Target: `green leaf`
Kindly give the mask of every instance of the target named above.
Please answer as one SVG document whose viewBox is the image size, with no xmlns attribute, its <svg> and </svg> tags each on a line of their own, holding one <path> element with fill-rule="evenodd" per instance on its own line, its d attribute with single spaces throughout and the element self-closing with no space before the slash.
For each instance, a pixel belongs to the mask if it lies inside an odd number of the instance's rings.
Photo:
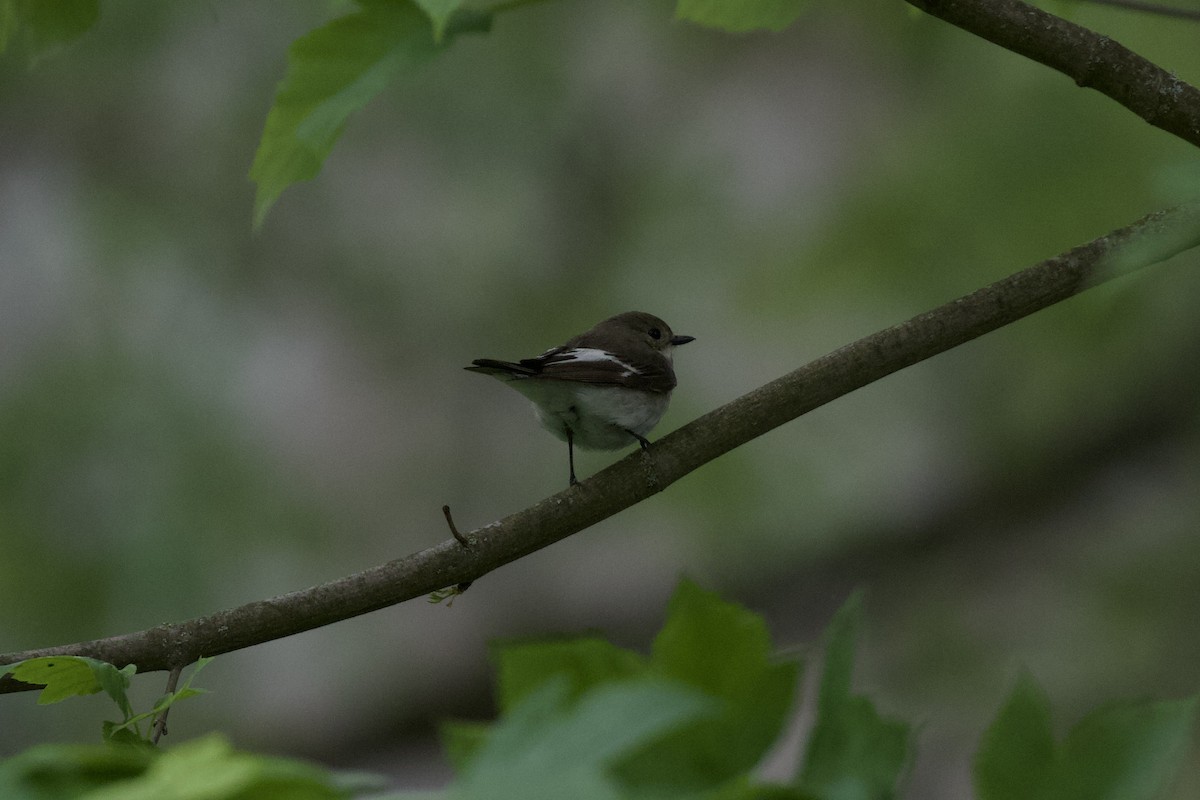
<svg viewBox="0 0 1200 800">
<path fill-rule="evenodd" d="M 362 795 L 369 795 L 371 800 L 384 800 L 383 794 L 392 783 L 386 776 L 374 773 L 356 770 L 339 770 L 328 773 L 328 779 L 331 785 L 352 798 Z M 442 792 L 420 793 L 430 800 L 434 797 L 440 797 Z M 411 800 L 415 800 L 419 793 L 411 793 Z M 391 795 L 396 796 L 398 792 Z"/>
<path fill-rule="evenodd" d="M 909 726 L 904 722 L 882 718 L 867 698 L 850 694 L 857 638 L 862 616 L 862 596 L 856 592 L 835 616 L 826 635 L 825 668 L 819 692 L 818 716 L 807 749 L 800 785 L 811 793 L 830 800 L 878 800 L 895 796 L 896 786 L 910 759 Z"/>
<path fill-rule="evenodd" d="M 141 717 L 137 716 L 122 723 L 107 720 L 102 722 L 102 736 L 105 742 L 116 745 L 124 745 L 152 749 L 156 748 L 150 739 L 142 736 L 139 731 L 131 727 Z"/>
<path fill-rule="evenodd" d="M 978 800 L 1037 800 L 1048 789 L 1054 769 L 1055 750 L 1048 699 L 1028 672 L 1022 672 L 1009 698 L 985 733 L 974 763 L 974 781 Z"/>
<path fill-rule="evenodd" d="M 498 701 L 501 711 L 512 709 L 527 696 L 554 677 L 561 677 L 567 680 L 571 697 L 576 698 L 585 692 L 605 682 L 623 680 L 642 674 L 646 668 L 646 659 L 641 655 L 618 647 L 595 635 L 569 639 L 501 643 L 493 649 L 493 659 L 497 666 Z"/>
<path fill-rule="evenodd" d="M 237 752 L 220 736 L 211 736 L 182 744 L 164 753 L 150 747 L 42 745 L 0 763 L 0 796 L 6 800 L 54 800 L 85 797 L 89 800 L 246 800 L 250 798 L 270 800 L 328 800 L 347 797 L 348 786 L 367 786 L 365 775 L 338 775 L 301 761 Z"/>
<path fill-rule="evenodd" d="M 255 203 L 255 224 L 260 225 L 270 207 L 288 185 L 315 177 L 350 115 L 362 108 L 399 75 L 415 70 L 441 52 L 457 32 L 487 30 L 491 16 L 479 12 L 461 15 L 463 21 L 444 24 L 444 38 L 436 41 L 430 18 L 408 0 L 371 0 L 361 3 L 362 10 L 335 20 L 295 41 L 288 51 L 288 74 L 279 86 L 249 175 L 258 186 Z"/>
<path fill-rule="evenodd" d="M 1162 795 L 1170 780 L 1180 769 L 1188 753 L 1198 700 L 1194 697 L 1186 700 L 1135 704 L 1117 704 L 1102 708 L 1088 715 L 1069 732 L 1062 746 L 1055 791 L 1049 796 L 1066 800 L 1148 800 Z"/>
<path fill-rule="evenodd" d="M 769 784 L 752 784 L 747 781 L 739 781 L 727 785 L 713 793 L 705 795 L 705 800 L 820 800 L 812 795 L 793 786 L 789 786 Z"/>
<path fill-rule="evenodd" d="M 572 704 L 569 680 L 560 676 L 547 682 L 510 711 L 494 728 L 457 787 L 453 796 L 462 800 L 494 800 L 538 798 L 571 798 L 575 800 L 618 800 L 621 796 L 605 767 L 616 758 L 678 726 L 713 712 L 713 702 L 696 692 L 664 682 L 640 680 L 604 684 L 591 689 Z"/>
<path fill-rule="evenodd" d="M 671 601 L 666 623 L 653 644 L 650 674 L 689 685 L 720 701 L 719 714 L 681 728 L 623 763 L 618 771 L 626 784 L 657 792 L 696 792 L 713 789 L 747 772 L 756 765 L 776 739 L 789 713 L 800 670 L 798 661 L 777 662 L 772 658 L 769 634 L 762 617 L 703 590 L 690 581 L 682 581 Z"/>
<path fill-rule="evenodd" d="M 113 665 L 100 661 L 93 661 L 91 665 L 97 680 L 106 693 L 110 696 L 124 715 L 128 717 L 134 713 L 126 692 L 130 685 L 131 679 L 136 672 L 136 666 L 131 664 L 119 670 Z"/>
<path fill-rule="evenodd" d="M 164 711 L 175 703 L 188 698 L 202 694 L 207 693 L 207 689 L 193 688 L 192 684 L 198 674 L 205 666 L 213 661 L 213 657 L 199 657 L 195 663 L 188 677 L 174 692 L 170 692 L 160 697 L 153 706 L 152 713 Z"/>
<path fill-rule="evenodd" d="M 11 758 L 0 760 L 0 796 L 6 800 L 47 800 L 51 798 L 76 798 L 95 788 L 140 775 L 158 754 L 155 750 L 105 745 L 71 745 L 47 744 L 34 747 Z"/>
<path fill-rule="evenodd" d="M 17 0 L 0 0 L 0 54 L 4 53 L 19 29 L 21 23 Z"/>
<path fill-rule="evenodd" d="M 456 771 L 464 771 L 486 742 L 491 726 L 485 723 L 458 721 L 449 721 L 442 724 L 439 731 L 443 749 L 447 758 Z"/>
<path fill-rule="evenodd" d="M 15 679 L 27 683 L 45 686 L 37 701 L 41 705 L 56 703 L 73 696 L 95 694 L 103 688 L 125 713 L 130 713 L 130 705 L 125 692 L 137 667 L 130 665 L 120 670 L 108 663 L 90 658 L 73 656 L 35 658 L 0 668 L 0 675 L 10 672 Z"/>
<path fill-rule="evenodd" d="M 131 742 L 130 736 L 138 741 L 145 742 L 140 736 L 139 723 L 152 718 L 164 711 L 180 700 L 206 693 L 204 689 L 193 688 L 191 685 L 197 674 L 202 668 L 214 659 L 201 657 L 197 661 L 189 676 L 177 690 L 163 695 L 154 704 L 150 711 L 134 714 L 132 708 L 123 709 L 126 718 L 120 723 L 105 722 L 103 732 L 105 740 Z"/>
<path fill-rule="evenodd" d="M 1048 702 L 1032 677 L 1025 672 L 995 721 L 986 731 L 973 769 L 978 800 L 1148 800 L 1160 796 L 1187 756 L 1198 700 L 1109 705 L 1089 714 L 1070 731 L 1061 746 L 1053 743 Z"/>
<path fill-rule="evenodd" d="M 332 800 L 346 797 L 328 772 L 318 767 L 299 761 L 239 752 L 220 736 L 211 736 L 187 742 L 168 751 L 152 761 L 147 769 L 138 777 L 112 784 L 87 795 L 87 800 L 242 800 L 246 798 L 287 798 L 291 800 Z"/>
<path fill-rule="evenodd" d="M 782 31 L 798 17 L 808 0 L 677 0 L 675 18 L 735 33 L 763 30 Z"/>
<path fill-rule="evenodd" d="M 450 19 L 462 4 L 464 0 L 415 0 L 416 3 L 429 18 L 432 24 L 435 41 L 441 41 L 446 30 L 447 24 Z"/>
<path fill-rule="evenodd" d="M 34 63 L 52 54 L 81 36 L 95 25 L 99 17 L 99 0 L 57 0 L 51 3 L 40 0 L 0 0 L 0 53 L 4 53 L 9 44 L 19 36 L 22 40 L 30 61 Z"/>
</svg>

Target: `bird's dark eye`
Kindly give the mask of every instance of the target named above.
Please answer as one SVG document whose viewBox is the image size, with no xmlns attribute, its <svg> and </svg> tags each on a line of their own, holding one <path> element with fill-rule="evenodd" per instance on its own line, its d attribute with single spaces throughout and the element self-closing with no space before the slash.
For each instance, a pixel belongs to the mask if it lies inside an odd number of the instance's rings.
<svg viewBox="0 0 1200 800">
<path fill-rule="evenodd" d="M 663 333 L 657 327 L 649 329 L 648 333 L 651 338 L 655 340 L 661 339 Z"/>
</svg>

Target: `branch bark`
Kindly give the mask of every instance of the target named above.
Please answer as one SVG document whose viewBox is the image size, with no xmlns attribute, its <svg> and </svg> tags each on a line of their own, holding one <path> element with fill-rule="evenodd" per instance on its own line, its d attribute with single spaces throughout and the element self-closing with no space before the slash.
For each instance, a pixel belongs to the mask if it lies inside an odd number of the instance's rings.
<svg viewBox="0 0 1200 800">
<path fill-rule="evenodd" d="M 123 666 L 134 662 L 140 672 L 177 668 L 204 656 L 213 656 L 288 636 L 412 599 L 447 586 L 472 581 L 501 566 L 584 529 L 651 496 L 707 462 L 803 414 L 876 380 L 1043 309 L 1091 287 L 1200 245 L 1200 201 L 1159 212 L 904 322 L 859 340 L 783 376 L 703 416 L 659 440 L 647 451 L 638 451 L 592 477 L 515 514 L 462 535 L 467 545 L 453 538 L 416 553 L 331 582 L 206 616 L 105 639 L 0 655 L 0 665 L 38 656 L 85 655 Z M 34 688 L 7 678 L 0 680 L 0 693 Z"/>
<path fill-rule="evenodd" d="M 975 35 L 1061 72 L 1082 87 L 1095 89 L 1119 103 L 1146 121 L 1200 147 L 1200 90 L 1109 38 L 1018 0 L 907 0 L 911 5 Z"/>
</svg>

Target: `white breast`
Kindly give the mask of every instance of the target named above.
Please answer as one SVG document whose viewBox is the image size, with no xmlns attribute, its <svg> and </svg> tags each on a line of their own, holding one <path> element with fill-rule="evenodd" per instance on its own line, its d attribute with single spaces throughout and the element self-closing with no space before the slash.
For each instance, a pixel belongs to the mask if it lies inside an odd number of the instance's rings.
<svg viewBox="0 0 1200 800">
<path fill-rule="evenodd" d="M 568 428 L 572 431 L 575 445 L 587 449 L 611 450 L 627 446 L 636 441 L 629 431 L 645 437 L 661 419 L 669 404 L 669 394 L 651 393 L 622 387 L 558 384 L 570 391 L 554 392 L 554 397 L 542 396 L 535 405 L 540 423 L 561 439 L 566 440 Z"/>
</svg>

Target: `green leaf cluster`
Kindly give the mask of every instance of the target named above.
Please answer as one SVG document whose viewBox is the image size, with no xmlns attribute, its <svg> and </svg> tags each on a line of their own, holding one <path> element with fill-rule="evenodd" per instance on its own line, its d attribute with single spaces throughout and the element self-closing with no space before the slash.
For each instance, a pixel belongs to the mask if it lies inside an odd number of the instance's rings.
<svg viewBox="0 0 1200 800">
<path fill-rule="evenodd" d="M 459 33 L 489 31 L 496 11 L 512 10 L 536 0 L 513 0 L 485 10 L 463 8 L 462 0 L 359 0 L 359 10 L 334 20 L 296 40 L 289 49 L 287 75 L 278 87 L 249 176 L 256 183 L 255 224 L 260 224 L 277 198 L 290 184 L 315 178 L 350 116 L 362 108 L 400 76 L 413 73 L 444 51 Z M 728 31 L 781 30 L 797 18 L 806 0 L 678 0 L 676 18 Z"/>
<path fill-rule="evenodd" d="M 70 697 L 94 694 L 103 690 L 115 703 L 124 717 L 119 721 L 103 721 L 102 734 L 106 742 L 150 746 L 151 740 L 142 733 L 141 725 L 167 710 L 176 702 L 204 693 L 203 689 L 193 688 L 191 684 L 196 675 L 211 659 L 200 658 L 189 676 L 180 687 L 159 697 L 149 711 L 139 713 L 134 710 L 127 694 L 131 679 L 137 668 L 132 664 L 120 669 L 109 663 L 91 658 L 75 656 L 59 656 L 35 658 L 0 667 L 0 677 L 9 674 L 20 682 L 44 686 L 37 701 L 41 705 L 57 703 Z"/>
<path fill-rule="evenodd" d="M 915 753 L 911 725 L 882 715 L 870 699 L 852 691 L 853 666 L 863 618 L 862 597 L 856 593 L 834 617 L 824 639 L 825 659 L 815 718 L 802 759 L 789 783 L 766 784 L 754 779 L 755 768 L 776 743 L 793 704 L 799 663 L 773 656 L 763 619 L 684 581 L 671 602 L 668 617 L 648 657 L 618 647 L 596 636 L 501 645 L 495 649 L 501 717 L 494 725 L 456 723 L 444 727 L 446 749 L 461 775 L 444 796 L 453 800 L 558 797 L 604 800 L 679 798 L 813 800 L 884 800 L 896 798 Z M 978 800 L 1149 800 L 1162 797 L 1186 759 L 1198 700 L 1111 704 L 1087 716 L 1058 744 L 1052 737 L 1049 704 L 1030 676 L 1024 675 L 982 741 L 973 770 Z"/>
<path fill-rule="evenodd" d="M 274 800 L 327 800 L 350 797 L 352 789 L 320 767 L 295 760 L 236 751 L 222 736 L 212 735 L 176 746 L 167 752 L 119 745 L 41 745 L 0 763 L 0 797 L 10 800 L 214 800 L 248 800 L 253 797 Z"/>
<path fill-rule="evenodd" d="M 257 187 L 254 209 L 255 225 L 259 225 L 286 187 L 315 177 L 349 119 L 398 78 L 413 73 L 443 52 L 460 33 L 489 31 L 496 11 L 510 11 L 539 0 L 513 0 L 485 9 L 463 8 L 463 0 L 357 0 L 358 10 L 335 19 L 297 39 L 289 48 L 286 74 L 275 95 L 249 174 Z M 0 0 L 0 54 L 18 37 L 23 40 L 32 63 L 73 41 L 95 25 L 100 13 L 99 0 L 69 0 L 53 3 L 30 0 Z M 677 0 L 676 18 L 730 32 L 784 29 L 795 20 L 808 0 Z"/>
<path fill-rule="evenodd" d="M 149 712 L 136 713 L 126 693 L 136 668 L 131 665 L 121 669 L 97 659 L 64 656 L 36 658 L 0 667 L 0 675 L 11 674 L 16 680 L 45 686 L 37 699 L 40 705 L 104 691 L 121 710 L 124 720 L 103 722 L 104 745 L 39 745 L 0 763 L 0 798 L 7 800 L 242 800 L 257 798 L 276 800 L 321 800 L 348 797 L 363 789 L 379 789 L 378 781 L 368 776 L 341 776 L 305 762 L 236 751 L 221 735 L 210 735 L 162 752 L 141 732 L 140 725 L 182 700 L 204 692 L 190 685 L 197 672 L 212 659 L 200 659 L 182 686 L 158 699 Z"/>
<path fill-rule="evenodd" d="M 774 655 L 764 619 L 685 580 L 672 599 L 664 625 L 647 656 L 618 647 L 596 636 L 506 644 L 495 648 L 501 718 L 494 726 L 455 723 L 444 728 L 447 750 L 461 774 L 446 796 L 460 800 L 479 798 L 569 797 L 590 800 L 629 798 L 819 798 L 799 779 L 788 785 L 765 785 L 755 780 L 752 773 L 778 739 L 790 714 L 800 673 L 799 660 Z M 827 753 L 815 753 L 819 775 L 858 774 L 858 765 L 826 765 Z M 821 705 L 822 724 L 843 713 L 841 700 Z M 847 685 L 849 661 L 842 661 L 825 680 Z M 890 791 L 904 763 L 898 763 L 887 787 Z M 855 636 L 854 626 L 839 628 L 839 636 Z M 838 649 L 853 652 L 853 643 L 838 641 Z"/>
<path fill-rule="evenodd" d="M 814 722 L 803 757 L 787 781 L 764 784 L 754 771 L 777 744 L 794 707 L 800 661 L 775 654 L 763 618 L 684 580 L 671 601 L 666 620 L 647 657 L 594 636 L 505 643 L 494 647 L 500 717 L 494 724 L 455 722 L 443 727 L 445 749 L 459 776 L 444 792 L 420 795 L 445 800 L 571 798 L 575 800 L 886 800 L 896 797 L 914 754 L 912 727 L 881 715 L 871 700 L 852 691 L 853 666 L 863 618 L 862 597 L 856 593 L 833 618 L 824 641 L 825 657 Z M 141 737 L 137 724 L 198 690 L 185 686 L 159 700 L 151 712 L 135 714 L 126 695 L 132 671 L 82 657 L 37 658 L 3 668 L 17 679 L 44 685 L 39 704 L 105 691 L 123 712 L 124 721 L 104 723 L 104 746 L 42 745 L 0 763 L 0 797 L 27 800 L 144 798 L 234 800 L 263 797 L 292 800 L 344 797 L 380 789 L 370 776 L 340 776 L 310 764 L 237 751 L 219 735 L 207 737 L 161 752 Z M 973 766 L 977 800 L 1151 800 L 1162 797 L 1187 757 L 1198 700 L 1109 704 L 1086 716 L 1058 742 L 1053 735 L 1049 702 L 1031 676 L 1024 674 L 984 736 Z M 391 793 L 387 800 L 415 800 L 412 793 Z"/>
</svg>

